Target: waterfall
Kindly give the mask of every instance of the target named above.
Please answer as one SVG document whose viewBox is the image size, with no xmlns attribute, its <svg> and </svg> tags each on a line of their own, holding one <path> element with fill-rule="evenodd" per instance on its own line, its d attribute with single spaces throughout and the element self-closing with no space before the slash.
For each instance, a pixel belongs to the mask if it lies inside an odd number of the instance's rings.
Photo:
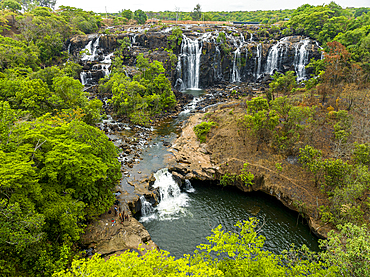
<svg viewBox="0 0 370 277">
<path fill-rule="evenodd" d="M 84 53 L 81 59 L 83 61 L 94 61 L 97 57 L 96 58 L 97 52 L 97 50 L 99 46 L 100 38 L 99 36 L 93 44 L 93 40 L 89 41 L 88 43 L 83 50 L 88 50 L 89 53 L 88 54 Z"/>
<path fill-rule="evenodd" d="M 257 51 L 256 58 L 257 68 L 255 73 L 255 77 L 256 81 L 261 75 L 261 71 L 262 57 L 262 45 L 261 43 L 257 45 Z"/>
<path fill-rule="evenodd" d="M 295 47 L 295 49 L 294 66 L 297 77 L 297 81 L 300 81 L 306 79 L 305 72 L 305 66 L 308 64 L 309 60 L 309 51 L 306 49 L 310 41 L 309 39 L 305 39 L 301 45 L 300 48 L 298 43 Z M 299 51 L 298 52 L 298 47 L 299 47 Z"/>
<path fill-rule="evenodd" d="M 102 68 L 104 73 L 104 77 L 105 76 L 109 77 L 110 73 L 111 73 L 109 69 L 111 65 L 112 62 L 111 57 L 112 57 L 114 53 L 110 53 L 109 55 L 105 56 L 103 61 L 101 62 L 102 64 Z"/>
<path fill-rule="evenodd" d="M 254 41 L 253 40 L 253 33 L 251 33 L 250 42 Z"/>
<path fill-rule="evenodd" d="M 86 72 L 81 72 L 80 75 L 80 79 L 83 86 L 85 86 L 87 82 Z"/>
<path fill-rule="evenodd" d="M 195 190 L 191 184 L 190 180 L 186 179 L 185 180 L 185 186 L 184 186 L 186 191 L 189 192 L 195 192 Z"/>
<path fill-rule="evenodd" d="M 221 81 L 223 78 L 222 68 L 221 61 L 221 53 L 219 48 L 217 44 L 215 42 L 215 45 L 216 55 L 215 55 L 213 68 L 215 72 L 216 79 L 219 81 Z"/>
<path fill-rule="evenodd" d="M 152 186 L 159 189 L 160 197 L 160 201 L 156 209 L 158 213 L 158 218 L 161 220 L 171 220 L 177 218 L 182 214 L 187 213 L 185 208 L 188 204 L 188 196 L 186 192 L 181 192 L 179 187 L 174 180 L 171 173 L 166 168 L 158 171 L 154 174 L 156 180 Z"/>
<path fill-rule="evenodd" d="M 150 202 L 148 202 L 144 196 L 140 196 L 141 208 L 141 213 L 143 217 L 145 217 L 149 216 L 153 214 L 154 210 Z"/>
<path fill-rule="evenodd" d="M 287 46 L 285 43 L 287 39 L 287 37 L 282 39 L 277 43 L 271 47 L 268 54 L 266 66 L 265 73 L 271 75 L 273 74 L 275 70 L 281 70 L 281 66 L 284 56 L 287 52 Z"/>
<path fill-rule="evenodd" d="M 199 88 L 199 77 L 200 59 L 201 55 L 202 47 L 197 39 L 192 40 L 184 35 L 182 41 L 180 58 L 181 58 L 183 64 L 182 71 L 183 69 L 182 75 L 186 88 L 190 88 L 197 89 Z"/>
<path fill-rule="evenodd" d="M 237 83 L 241 82 L 240 74 L 239 69 L 241 61 L 240 54 L 240 48 L 237 48 L 234 53 L 234 57 L 233 64 L 231 80 L 232 83 L 239 82 Z"/>
</svg>

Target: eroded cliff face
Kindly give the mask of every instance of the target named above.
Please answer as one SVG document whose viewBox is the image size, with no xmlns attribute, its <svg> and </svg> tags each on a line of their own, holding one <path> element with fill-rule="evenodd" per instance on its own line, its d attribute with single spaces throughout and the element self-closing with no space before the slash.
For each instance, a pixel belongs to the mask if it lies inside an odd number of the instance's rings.
<svg viewBox="0 0 370 277">
<path fill-rule="evenodd" d="M 304 68 L 312 58 L 321 59 L 320 47 L 317 42 L 305 37 L 297 36 L 282 37 L 280 31 L 271 34 L 267 37 L 261 35 L 258 29 L 247 27 L 214 26 L 208 27 L 186 26 L 180 26 L 183 34 L 175 40 L 172 51 L 176 55 L 177 61 L 172 60 L 167 50 L 171 48 L 169 39 L 173 27 L 162 29 L 157 26 L 144 28 L 138 27 L 127 27 L 120 29 L 112 29 L 113 34 L 109 34 L 81 36 L 75 36 L 68 41 L 66 46 L 70 54 L 77 58 L 84 67 L 81 77 L 83 84 L 97 84 L 99 78 L 109 75 L 109 69 L 115 50 L 121 57 L 125 66 L 134 66 L 137 55 L 142 54 L 152 60 L 158 60 L 164 63 L 166 70 L 166 75 L 170 78 L 173 85 L 177 90 L 183 90 L 189 88 L 208 88 L 221 83 L 260 82 L 271 75 L 276 71 L 283 73 L 290 70 L 295 71 L 299 81 L 308 78 L 311 72 Z M 128 43 L 124 49 L 118 47 L 126 37 Z M 90 52 L 81 55 L 81 51 Z"/>
<path fill-rule="evenodd" d="M 223 175 L 227 173 L 236 175 L 241 174 L 244 164 L 248 163 L 247 170 L 255 175 L 253 185 L 246 185 L 238 179 L 233 181 L 228 184 L 236 187 L 243 192 L 261 191 L 277 198 L 287 207 L 298 212 L 306 217 L 312 232 L 321 237 L 325 238 L 332 227 L 321 222 L 318 207 L 329 204 L 327 198 L 315 185 L 311 176 L 299 165 L 294 157 L 285 158 L 275 153 L 267 146 L 261 146 L 251 137 L 247 137 L 241 132 L 237 122 L 237 117 L 245 111 L 241 101 L 222 105 L 216 109 L 208 111 L 209 119 L 218 123 L 218 127 L 212 129 L 207 138 L 207 143 L 200 144 L 192 128 L 204 120 L 204 114 L 196 114 L 190 118 L 181 135 L 174 143 L 171 150 L 174 155 L 170 162 L 169 169 L 176 178 L 193 180 L 212 181 L 218 184 Z M 276 167 L 277 162 L 281 163 L 283 169 L 279 171 Z"/>
</svg>

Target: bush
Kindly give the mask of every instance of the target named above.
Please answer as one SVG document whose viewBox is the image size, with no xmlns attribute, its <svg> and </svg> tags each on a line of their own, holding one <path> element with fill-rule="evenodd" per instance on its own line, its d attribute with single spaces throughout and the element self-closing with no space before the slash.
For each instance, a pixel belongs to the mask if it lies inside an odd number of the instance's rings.
<svg viewBox="0 0 370 277">
<path fill-rule="evenodd" d="M 212 127 L 217 126 L 217 123 L 213 122 L 203 122 L 193 128 L 194 131 L 196 135 L 200 142 L 201 143 L 207 142 L 206 141 L 206 137 L 209 132 L 210 131 Z"/>
</svg>

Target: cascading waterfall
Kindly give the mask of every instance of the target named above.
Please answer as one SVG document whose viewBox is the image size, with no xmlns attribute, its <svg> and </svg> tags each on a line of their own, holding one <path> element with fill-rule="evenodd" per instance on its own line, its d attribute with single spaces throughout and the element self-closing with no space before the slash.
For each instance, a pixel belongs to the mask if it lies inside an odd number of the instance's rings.
<svg viewBox="0 0 370 277">
<path fill-rule="evenodd" d="M 80 59 L 83 61 L 94 61 L 96 58 L 97 50 L 99 46 L 100 38 L 99 36 L 93 44 L 93 40 L 89 41 L 89 42 L 85 47 L 83 50 L 88 50 L 89 53 L 88 54 L 86 53 L 82 55 L 84 56 Z"/>
<path fill-rule="evenodd" d="M 183 35 L 180 58 L 183 64 L 182 71 L 182 79 L 187 89 L 199 89 L 199 79 L 200 59 L 202 50 L 202 46 L 197 39 L 193 40 Z"/>
<path fill-rule="evenodd" d="M 165 168 L 158 171 L 154 174 L 156 180 L 152 186 L 159 189 L 160 197 L 160 201 L 156 209 L 158 215 L 158 219 L 163 220 L 171 220 L 177 218 L 182 214 L 186 213 L 185 207 L 188 205 L 188 196 L 186 192 L 182 192 L 172 177 L 172 174 Z"/>
<path fill-rule="evenodd" d="M 215 73 L 216 79 L 220 81 L 221 80 L 223 79 L 223 75 L 221 65 L 221 52 L 218 46 L 215 42 L 215 46 L 216 54 L 214 60 L 214 66 L 213 66 Z"/>
<path fill-rule="evenodd" d="M 271 47 L 268 54 L 266 66 L 265 73 L 271 75 L 273 74 L 275 70 L 281 70 L 280 66 L 283 60 L 284 56 L 288 49 L 287 48 L 285 42 L 288 38 L 283 38 L 277 43 Z"/>
<path fill-rule="evenodd" d="M 80 78 L 82 85 L 86 86 L 87 85 L 93 85 L 96 81 L 93 72 L 102 71 L 103 76 L 110 76 L 111 57 L 113 56 L 113 52 L 107 55 L 103 55 L 102 52 L 98 54 L 98 50 L 100 41 L 100 36 L 94 41 L 90 40 L 83 50 L 88 50 L 90 54 L 84 54 L 81 59 L 81 61 L 90 62 L 100 60 L 100 62 L 92 66 L 91 71 L 82 71 L 80 74 Z M 97 75 L 100 76 L 102 75 Z"/>
<path fill-rule="evenodd" d="M 234 57 L 233 64 L 231 80 L 232 83 L 239 82 L 241 82 L 240 73 L 240 67 L 241 61 L 240 48 L 237 48 L 234 53 Z"/>
<path fill-rule="evenodd" d="M 184 187 L 185 185 L 185 190 L 188 192 L 194 192 L 195 190 L 191 184 L 190 180 L 186 179 L 185 178 L 185 183 Z"/>
<path fill-rule="evenodd" d="M 147 217 L 153 214 L 154 212 L 154 210 L 150 202 L 148 202 L 144 196 L 140 196 L 141 208 L 141 213 L 143 217 Z"/>
<path fill-rule="evenodd" d="M 105 76 L 109 76 L 110 75 L 110 71 L 109 69 L 111 65 L 112 62 L 111 57 L 112 57 L 114 53 L 110 53 L 109 55 L 105 56 L 103 61 L 101 62 L 102 64 L 102 68 Z"/>
<path fill-rule="evenodd" d="M 255 80 L 256 80 L 261 76 L 261 72 L 262 56 L 262 44 L 258 44 L 257 46 L 257 50 L 256 59 L 257 67 L 255 73 Z"/>
<path fill-rule="evenodd" d="M 309 52 L 306 48 L 310 41 L 309 39 L 305 39 L 301 45 L 300 48 L 298 43 L 297 46 L 296 44 L 295 51 L 294 66 L 297 77 L 297 81 L 301 81 L 305 79 L 306 78 L 305 71 L 305 66 L 308 64 L 309 60 Z M 299 48 L 299 52 L 298 49 L 298 47 Z"/>
</svg>

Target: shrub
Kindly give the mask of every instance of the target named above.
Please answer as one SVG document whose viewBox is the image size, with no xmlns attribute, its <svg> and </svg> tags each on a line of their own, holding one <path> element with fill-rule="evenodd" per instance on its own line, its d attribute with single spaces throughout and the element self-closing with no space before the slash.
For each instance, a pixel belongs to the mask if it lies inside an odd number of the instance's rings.
<svg viewBox="0 0 370 277">
<path fill-rule="evenodd" d="M 203 122 L 193 128 L 194 131 L 196 135 L 200 142 L 200 143 L 204 143 L 206 141 L 206 137 L 209 132 L 210 131 L 212 127 L 217 126 L 217 123 L 213 122 Z"/>
</svg>

